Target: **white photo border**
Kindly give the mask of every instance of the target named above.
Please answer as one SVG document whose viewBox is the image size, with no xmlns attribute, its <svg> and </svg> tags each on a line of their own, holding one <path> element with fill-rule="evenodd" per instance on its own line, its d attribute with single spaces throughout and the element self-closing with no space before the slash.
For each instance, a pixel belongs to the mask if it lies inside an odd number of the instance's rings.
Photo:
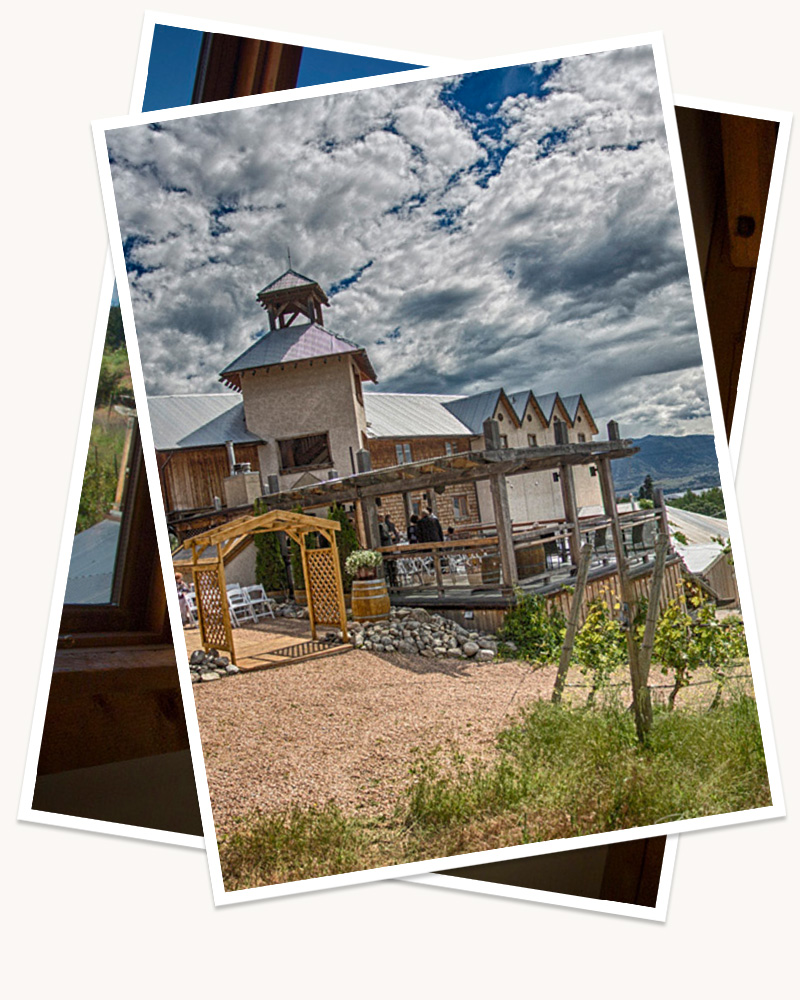
<svg viewBox="0 0 800 1000">
<path fill-rule="evenodd" d="M 737 565 L 743 616 L 749 641 L 754 690 L 761 720 L 761 728 L 773 805 L 744 811 L 537 844 L 530 844 L 400 865 L 271 886 L 225 892 L 215 837 L 207 836 L 214 828 L 207 782 L 199 794 L 215 903 L 223 904 L 418 873 L 468 864 L 543 854 L 574 847 L 620 842 L 632 839 L 780 817 L 785 811 L 765 685 L 730 464 L 727 460 L 724 427 L 689 206 L 662 34 L 651 33 L 593 43 L 558 47 L 489 60 L 473 61 L 461 68 L 469 72 L 641 45 L 651 45 L 654 55 L 696 317 L 718 455 L 720 477 L 728 515 L 732 550 Z M 389 83 L 385 76 L 271 94 L 215 102 L 212 112 L 205 105 L 94 122 L 95 145 L 116 273 L 125 273 L 121 241 L 105 140 L 106 130 L 267 105 L 439 78 L 443 75 L 439 68 L 393 74 Z M 124 321 L 130 337 L 131 375 L 138 394 L 145 394 L 128 283 L 121 281 L 118 290 Z M 155 508 L 161 499 L 155 470 L 156 461 L 149 416 L 145 407 L 139 417 L 149 483 Z M 187 723 L 198 785 L 205 774 L 196 714 L 187 713 Z M 159 548 L 165 573 L 172 567 L 165 520 L 155 518 Z M 187 655 L 181 629 L 174 628 L 179 619 L 177 599 L 168 601 L 178 658 Z M 188 674 L 180 673 L 184 699 L 191 686 Z"/>
</svg>

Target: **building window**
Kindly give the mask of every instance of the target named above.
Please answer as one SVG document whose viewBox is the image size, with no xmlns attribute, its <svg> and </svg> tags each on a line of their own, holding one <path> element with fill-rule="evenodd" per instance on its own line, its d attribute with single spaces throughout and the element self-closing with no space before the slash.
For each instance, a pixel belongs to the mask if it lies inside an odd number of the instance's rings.
<svg viewBox="0 0 800 1000">
<path fill-rule="evenodd" d="M 506 449 L 509 447 L 508 442 L 508 435 L 500 435 L 500 443 L 502 449 Z"/>
<path fill-rule="evenodd" d="M 396 444 L 396 456 L 397 464 L 405 464 L 413 462 L 411 447 L 410 443 L 403 443 L 401 444 Z"/>
<path fill-rule="evenodd" d="M 504 417 L 502 412 L 498 412 L 495 418 L 499 421 L 503 421 Z"/>
<path fill-rule="evenodd" d="M 123 511 L 118 538 L 111 547 L 108 565 L 98 565 L 109 574 L 108 598 L 103 604 L 93 599 L 82 599 L 67 592 L 59 630 L 59 647 L 107 645 L 118 641 L 113 635 L 126 634 L 126 643 L 162 643 L 169 640 L 169 620 L 165 612 L 163 583 L 160 571 L 154 520 L 138 432 L 135 428 L 129 454 L 129 470 L 122 507 Z M 70 572 L 75 568 L 71 559 Z"/>
<path fill-rule="evenodd" d="M 460 521 L 467 520 L 469 517 L 468 496 L 464 495 L 453 496 L 453 510 L 455 520 Z"/>
<path fill-rule="evenodd" d="M 449 456 L 458 453 L 458 442 L 448 441 L 445 444 L 445 454 Z"/>
<path fill-rule="evenodd" d="M 577 438 L 578 436 L 578 442 L 581 443 L 585 443 L 586 441 L 586 435 L 583 433 L 578 433 Z"/>
<path fill-rule="evenodd" d="M 528 434 L 527 437 L 529 447 L 537 447 L 537 434 Z"/>
<path fill-rule="evenodd" d="M 329 467 L 332 463 L 328 434 L 323 433 L 278 441 L 281 465 L 281 471 L 285 473 L 299 469 Z"/>
</svg>

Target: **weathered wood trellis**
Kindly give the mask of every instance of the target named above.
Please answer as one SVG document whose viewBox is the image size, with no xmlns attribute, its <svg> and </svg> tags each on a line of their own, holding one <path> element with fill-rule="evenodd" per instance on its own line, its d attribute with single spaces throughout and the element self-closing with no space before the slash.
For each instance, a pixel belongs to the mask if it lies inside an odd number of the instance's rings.
<svg viewBox="0 0 800 1000">
<path fill-rule="evenodd" d="M 227 598 L 224 564 L 225 554 L 246 536 L 283 530 L 299 546 L 308 595 L 309 622 L 313 641 L 317 639 L 317 625 L 338 626 L 342 632 L 342 643 L 348 642 L 344 592 L 339 561 L 336 534 L 340 529 L 339 522 L 290 511 L 273 510 L 260 515 L 242 517 L 187 539 L 182 548 L 191 551 L 190 568 L 195 589 L 201 641 L 204 650 L 215 648 L 229 653 L 231 661 L 235 663 L 235 649 Z M 309 550 L 305 540 L 311 532 L 322 537 L 324 545 Z"/>
</svg>

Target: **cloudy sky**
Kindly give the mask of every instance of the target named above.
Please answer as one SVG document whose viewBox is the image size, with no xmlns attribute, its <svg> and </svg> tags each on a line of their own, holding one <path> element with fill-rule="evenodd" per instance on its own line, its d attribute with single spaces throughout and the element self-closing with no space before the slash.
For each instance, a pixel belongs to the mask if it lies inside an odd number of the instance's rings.
<svg viewBox="0 0 800 1000">
<path fill-rule="evenodd" d="M 216 374 L 263 332 L 266 318 L 255 293 L 284 270 L 289 246 L 294 269 L 319 281 L 331 297 L 325 326 L 367 348 L 385 391 L 471 393 L 501 385 L 510 391 L 583 393 L 599 424 L 617 418 L 625 435 L 710 433 L 707 398 L 652 52 L 645 47 L 439 79 L 110 131 L 107 137 L 146 383 L 149 394 L 222 391 Z"/>
</svg>

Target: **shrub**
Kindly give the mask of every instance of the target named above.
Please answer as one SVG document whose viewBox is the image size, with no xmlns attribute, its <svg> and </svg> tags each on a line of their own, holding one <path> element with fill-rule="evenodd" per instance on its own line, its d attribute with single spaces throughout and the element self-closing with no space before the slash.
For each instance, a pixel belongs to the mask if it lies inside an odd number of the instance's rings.
<svg viewBox="0 0 800 1000">
<path fill-rule="evenodd" d="M 347 570 L 346 565 L 348 557 L 354 552 L 360 550 L 360 545 L 355 528 L 343 507 L 337 503 L 329 509 L 328 518 L 339 522 L 341 528 L 337 535 L 337 544 L 343 587 L 347 593 L 351 590 L 353 577 Z"/>
<path fill-rule="evenodd" d="M 556 609 L 551 609 L 545 598 L 539 595 L 518 592 L 516 604 L 507 614 L 499 635 L 500 641 L 513 642 L 517 647 L 518 655 L 527 660 L 543 664 L 552 662 L 558 659 L 566 630 L 566 622 L 562 613 Z"/>
<path fill-rule="evenodd" d="M 299 543 L 290 539 L 290 559 L 292 571 L 292 581 L 294 590 L 304 590 L 306 586 Z M 306 549 L 313 549 L 317 547 L 317 539 L 316 534 L 308 533 L 305 538 Z M 296 513 L 303 513 L 302 508 L 299 506 L 294 509 Z"/>
<path fill-rule="evenodd" d="M 611 617 L 606 601 L 602 598 L 597 598 L 589 606 L 584 624 L 577 634 L 574 647 L 574 657 L 581 666 L 581 673 L 591 678 L 591 687 L 587 704 L 592 704 L 599 689 L 605 686 L 612 672 L 627 662 L 627 646 L 626 633 L 619 621 Z M 620 607 L 617 601 L 615 607 Z"/>
<path fill-rule="evenodd" d="M 281 550 L 278 532 L 257 533 L 254 537 L 254 543 L 256 550 L 256 580 L 268 591 L 287 591 L 289 582 L 285 562 Z M 253 507 L 256 515 L 263 513 L 269 508 L 258 499 Z"/>
<path fill-rule="evenodd" d="M 718 704 L 731 663 L 747 657 L 747 647 L 742 620 L 734 617 L 719 620 L 713 605 L 705 601 L 698 590 L 690 590 L 686 603 L 671 600 L 658 622 L 654 642 L 653 657 L 661 666 L 661 672 L 666 676 L 672 674 L 673 686 L 668 697 L 668 707 L 672 709 L 680 690 L 690 684 L 695 671 L 704 666 L 710 669 L 718 684 L 714 704 Z"/>
</svg>

